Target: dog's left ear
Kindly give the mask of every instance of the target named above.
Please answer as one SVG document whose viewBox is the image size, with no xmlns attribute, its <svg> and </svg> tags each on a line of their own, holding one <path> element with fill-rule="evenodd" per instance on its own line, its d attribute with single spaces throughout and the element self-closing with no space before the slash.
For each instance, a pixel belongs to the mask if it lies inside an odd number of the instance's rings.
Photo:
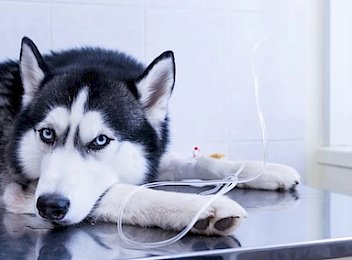
<svg viewBox="0 0 352 260">
<path fill-rule="evenodd" d="M 22 40 L 21 46 L 20 63 L 19 62 L 22 82 L 23 87 L 24 91 L 22 98 L 22 104 L 24 107 L 28 105 L 32 99 L 35 93 L 40 88 L 41 84 L 44 79 L 48 74 L 48 69 L 39 51 L 33 41 L 26 37 L 25 36 Z"/>
<path fill-rule="evenodd" d="M 154 60 L 146 69 L 136 82 L 136 86 L 140 102 L 144 108 L 149 121 L 156 130 L 160 127 L 160 123 L 164 122 L 167 115 L 169 98 L 170 98 L 175 82 L 175 65 L 173 51 L 166 51 Z"/>
</svg>

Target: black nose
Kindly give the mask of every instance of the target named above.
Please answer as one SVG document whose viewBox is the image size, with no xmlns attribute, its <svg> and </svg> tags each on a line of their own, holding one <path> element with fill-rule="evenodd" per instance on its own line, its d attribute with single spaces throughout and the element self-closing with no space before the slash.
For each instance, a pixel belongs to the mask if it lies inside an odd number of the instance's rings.
<svg viewBox="0 0 352 260">
<path fill-rule="evenodd" d="M 54 194 L 46 194 L 44 195 L 43 195 L 38 198 L 36 206 L 38 210 L 40 216 L 41 216 L 46 219 L 51 220 L 59 220 L 63 219 L 67 212 L 69 208 L 70 202 L 68 199 L 60 195 Z"/>
</svg>

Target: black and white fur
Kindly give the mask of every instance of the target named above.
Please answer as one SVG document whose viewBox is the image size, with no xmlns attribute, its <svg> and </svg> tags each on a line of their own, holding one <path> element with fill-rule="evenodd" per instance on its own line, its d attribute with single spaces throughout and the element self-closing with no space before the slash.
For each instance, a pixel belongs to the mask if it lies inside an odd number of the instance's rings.
<svg viewBox="0 0 352 260">
<path fill-rule="evenodd" d="M 7 210 L 14 213 L 31 213 L 59 225 L 75 224 L 89 218 L 99 221 L 116 221 L 119 206 L 126 196 L 140 184 L 154 180 L 207 179 L 220 179 L 228 176 L 241 167 L 242 163 L 202 156 L 196 160 L 181 157 L 167 152 L 168 134 L 168 104 L 175 82 L 175 66 L 173 53 L 169 51 L 163 53 L 147 67 L 123 53 L 95 48 L 76 49 L 42 56 L 33 42 L 25 37 L 22 41 L 20 62 L 11 61 L 0 64 L 0 156 L 3 199 Z M 123 215 L 124 223 L 146 226 L 156 226 L 166 229 L 179 230 L 184 228 L 207 200 L 207 196 L 144 189 L 131 198 Z M 245 210 L 233 200 L 223 197 L 214 202 L 203 214 L 192 230 L 197 233 L 210 235 L 215 234 L 225 235 L 231 233 L 246 215 Z M 269 164 L 259 178 L 244 187 L 273 190 L 281 189 L 285 190 L 294 189 L 299 181 L 299 175 L 293 169 L 283 165 Z M 261 167 L 260 162 L 248 162 L 240 176 L 244 178 L 257 173 Z"/>
</svg>

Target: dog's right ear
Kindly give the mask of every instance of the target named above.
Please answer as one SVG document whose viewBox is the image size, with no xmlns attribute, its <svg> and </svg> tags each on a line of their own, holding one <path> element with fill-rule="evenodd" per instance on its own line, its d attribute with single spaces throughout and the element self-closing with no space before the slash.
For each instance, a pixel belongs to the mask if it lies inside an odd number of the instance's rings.
<svg viewBox="0 0 352 260">
<path fill-rule="evenodd" d="M 43 80 L 48 74 L 48 69 L 38 49 L 34 43 L 27 37 L 23 37 L 21 45 L 20 64 L 19 62 L 20 71 L 24 92 L 22 98 L 22 106 L 24 107 L 28 105 L 34 96 L 35 92 L 39 89 Z"/>
<path fill-rule="evenodd" d="M 174 56 L 172 51 L 166 51 L 158 57 L 146 68 L 144 72 L 139 78 L 136 83 L 137 92 L 139 96 L 139 100 L 145 110 L 147 118 L 154 128 L 159 131 L 161 123 L 165 121 L 167 114 L 169 98 L 170 98 L 175 82 L 175 65 Z"/>
</svg>

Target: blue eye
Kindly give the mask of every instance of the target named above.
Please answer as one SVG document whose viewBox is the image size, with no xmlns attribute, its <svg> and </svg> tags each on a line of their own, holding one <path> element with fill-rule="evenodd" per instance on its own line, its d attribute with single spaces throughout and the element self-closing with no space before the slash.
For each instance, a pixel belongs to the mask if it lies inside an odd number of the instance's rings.
<svg viewBox="0 0 352 260">
<path fill-rule="evenodd" d="M 55 142 L 56 136 L 55 131 L 53 129 L 47 128 L 43 128 L 39 130 L 39 134 L 42 141 L 48 144 L 53 144 Z"/>
<path fill-rule="evenodd" d="M 101 149 L 108 145 L 112 139 L 111 139 L 105 135 L 99 135 L 89 144 L 89 148 L 92 149 L 97 149 L 95 150 Z"/>
</svg>

